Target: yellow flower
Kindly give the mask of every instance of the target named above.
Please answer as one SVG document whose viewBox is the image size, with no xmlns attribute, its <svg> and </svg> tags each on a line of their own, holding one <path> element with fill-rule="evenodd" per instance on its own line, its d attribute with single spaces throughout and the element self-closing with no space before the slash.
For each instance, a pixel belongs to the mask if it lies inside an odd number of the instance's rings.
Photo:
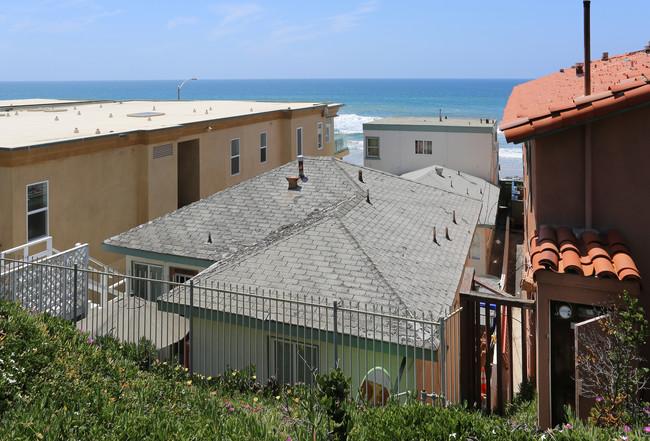
<svg viewBox="0 0 650 441">
<path fill-rule="evenodd" d="M 279 395 L 275 397 L 277 399 L 275 400 L 280 400 L 280 396 Z"/>
<path fill-rule="evenodd" d="M 256 376 L 254 374 L 252 377 L 253 380 L 256 380 Z"/>
<path fill-rule="evenodd" d="M 212 378 L 210 375 L 207 379 L 208 381 L 212 380 Z"/>
<path fill-rule="evenodd" d="M 258 401 L 258 397 L 254 397 L 253 401 L 256 402 Z"/>
<path fill-rule="evenodd" d="M 298 403 L 299 401 L 299 399 L 297 398 L 295 398 L 295 402 Z"/>
<path fill-rule="evenodd" d="M 232 376 L 236 376 L 236 372 L 234 372 L 233 371 Z"/>
<path fill-rule="evenodd" d="M 191 386 L 192 382 L 190 379 L 186 384 L 189 386 Z"/>
</svg>

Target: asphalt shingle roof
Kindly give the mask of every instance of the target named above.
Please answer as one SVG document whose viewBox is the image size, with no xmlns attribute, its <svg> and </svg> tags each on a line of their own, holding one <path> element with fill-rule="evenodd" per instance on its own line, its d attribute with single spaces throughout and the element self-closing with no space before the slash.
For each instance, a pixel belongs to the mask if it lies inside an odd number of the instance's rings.
<svg viewBox="0 0 650 441">
<path fill-rule="evenodd" d="M 345 303 L 392 307 L 410 311 L 438 313 L 449 308 L 457 290 L 481 209 L 481 201 L 454 192 L 428 186 L 392 175 L 325 157 L 310 158 L 304 164 L 306 178 L 297 190 L 288 190 L 285 176 L 298 174 L 296 161 L 289 163 L 105 241 L 108 245 L 134 250 L 211 260 L 216 263 L 197 276 L 197 283 L 232 283 L 340 300 Z M 363 183 L 357 179 L 360 169 L 363 174 Z M 456 210 L 456 224 L 452 220 L 452 210 Z M 432 240 L 435 226 L 438 243 Z M 370 189 L 370 204 L 365 200 Z M 450 240 L 444 236 L 448 227 Z M 207 242 L 209 232 L 213 243 Z"/>
<path fill-rule="evenodd" d="M 482 201 L 482 208 L 479 221 L 479 225 L 492 227 L 496 225 L 496 217 L 498 209 L 499 195 L 500 190 L 498 186 L 492 184 L 481 178 L 476 177 L 463 172 L 440 166 L 436 165 L 400 175 L 404 178 L 441 189 L 455 192 Z"/>
</svg>

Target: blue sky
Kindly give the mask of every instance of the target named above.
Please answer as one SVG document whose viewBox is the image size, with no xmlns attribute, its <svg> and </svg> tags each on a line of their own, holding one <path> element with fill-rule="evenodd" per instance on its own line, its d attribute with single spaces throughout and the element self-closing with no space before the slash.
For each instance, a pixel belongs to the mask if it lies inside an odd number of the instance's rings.
<svg viewBox="0 0 650 441">
<path fill-rule="evenodd" d="M 3 36 L 0 40 L 0 80 L 106 80 L 181 79 L 193 76 L 203 79 L 256 78 L 535 78 L 572 65 L 583 58 L 583 0 L 446 0 L 413 0 L 325 1 L 293 0 L 221 2 L 179 1 L 66 0 L 20 1 L 0 0 L 0 26 Z M 591 2 L 592 32 L 592 58 L 598 58 L 604 50 L 612 55 L 642 49 L 649 41 L 650 0 L 595 0 Z"/>
</svg>

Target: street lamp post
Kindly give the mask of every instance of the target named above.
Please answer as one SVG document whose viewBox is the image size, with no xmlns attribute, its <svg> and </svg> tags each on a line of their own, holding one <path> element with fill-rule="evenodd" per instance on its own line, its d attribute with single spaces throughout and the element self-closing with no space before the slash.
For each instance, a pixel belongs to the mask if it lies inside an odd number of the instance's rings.
<svg viewBox="0 0 650 441">
<path fill-rule="evenodd" d="M 180 92 L 183 85 L 188 81 L 193 80 L 197 80 L 197 78 L 193 77 L 188 79 L 187 79 L 181 83 L 178 87 L 178 99 L 180 102 Z"/>
</svg>

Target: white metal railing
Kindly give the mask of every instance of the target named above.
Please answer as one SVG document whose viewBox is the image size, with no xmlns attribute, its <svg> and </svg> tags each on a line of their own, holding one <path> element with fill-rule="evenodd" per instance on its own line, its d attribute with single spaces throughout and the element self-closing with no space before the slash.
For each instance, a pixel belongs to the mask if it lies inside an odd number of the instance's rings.
<svg viewBox="0 0 650 441">
<path fill-rule="evenodd" d="M 25 260 L 37 260 L 45 257 L 49 257 L 58 252 L 58 250 L 54 249 L 52 245 L 52 236 L 47 236 L 19 246 L 0 252 L 0 266 L 2 266 L 5 258 Z M 45 245 L 45 250 L 33 254 L 29 253 L 31 249 Z"/>
<path fill-rule="evenodd" d="M 63 299 L 51 290 L 58 287 L 47 283 L 41 275 L 66 280 L 73 276 L 75 282 L 67 296 L 82 299 L 88 306 L 78 314 L 60 315 L 71 319 L 94 339 L 108 334 L 123 341 L 142 345 L 143 337 L 153 343 L 157 351 L 155 358 L 184 364 L 192 375 L 216 376 L 230 369 L 239 370 L 255 365 L 257 377 L 262 383 L 274 378 L 281 383 L 313 383 L 313 374 L 339 367 L 352 379 L 352 398 L 367 394 L 369 399 L 383 401 L 387 395 L 404 396 L 403 392 L 409 391 L 417 397 L 441 397 L 445 400 L 459 401 L 458 356 L 459 315 L 457 311 L 443 318 L 430 313 L 407 311 L 403 309 L 352 304 L 284 292 L 228 285 L 195 285 L 193 280 L 184 284 L 99 271 L 79 265 L 12 260 L 11 265 L 22 268 L 21 278 L 7 266 L 0 268 L 0 284 L 14 301 L 23 301 L 26 288 L 39 295 L 41 304 Z M 152 302 L 138 296 L 139 291 L 164 293 Z M 34 301 L 22 304 L 27 308 L 33 308 Z M 367 387 L 382 378 L 383 383 Z M 29 284 L 16 282 L 29 279 Z"/>
</svg>

